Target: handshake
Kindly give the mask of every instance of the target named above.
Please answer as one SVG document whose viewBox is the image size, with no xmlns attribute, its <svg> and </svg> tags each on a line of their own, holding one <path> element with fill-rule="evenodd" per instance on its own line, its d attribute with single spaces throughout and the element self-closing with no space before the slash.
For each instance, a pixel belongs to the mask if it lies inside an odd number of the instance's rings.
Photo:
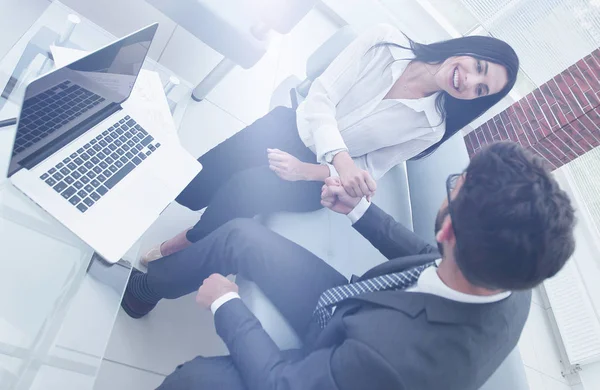
<svg viewBox="0 0 600 390">
<path fill-rule="evenodd" d="M 322 188 L 321 197 L 321 204 L 325 207 L 330 209 L 335 212 L 347 215 L 358 205 L 362 198 L 360 197 L 354 197 L 348 194 L 342 185 L 340 179 L 336 177 L 330 177 L 325 180 L 325 183 Z"/>
</svg>

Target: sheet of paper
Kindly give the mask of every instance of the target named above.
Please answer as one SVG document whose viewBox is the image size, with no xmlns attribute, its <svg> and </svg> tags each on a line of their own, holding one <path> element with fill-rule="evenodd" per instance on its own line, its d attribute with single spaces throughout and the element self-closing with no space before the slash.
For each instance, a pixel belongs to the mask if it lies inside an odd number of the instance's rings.
<svg viewBox="0 0 600 390">
<path fill-rule="evenodd" d="M 55 65 L 57 68 L 65 66 L 85 56 L 88 52 L 80 50 L 73 49 L 56 46 L 52 45 L 50 48 L 53 56 Z"/>
<path fill-rule="evenodd" d="M 142 127 L 150 129 L 154 132 L 160 132 L 179 142 L 176 129 L 170 110 L 167 99 L 164 93 L 163 87 L 158 73 L 146 70 L 142 70 L 139 75 L 130 98 L 126 101 L 123 105 Z"/>
<path fill-rule="evenodd" d="M 160 132 L 164 136 L 179 142 L 176 129 L 164 91 L 163 86 L 158 73 L 148 70 L 142 69 L 137 79 L 130 97 L 123 105 L 141 126 L 154 132 Z M 55 46 L 51 46 L 51 51 L 53 55 L 56 67 L 61 67 L 69 64 L 85 56 L 87 52 L 79 50 Z"/>
</svg>

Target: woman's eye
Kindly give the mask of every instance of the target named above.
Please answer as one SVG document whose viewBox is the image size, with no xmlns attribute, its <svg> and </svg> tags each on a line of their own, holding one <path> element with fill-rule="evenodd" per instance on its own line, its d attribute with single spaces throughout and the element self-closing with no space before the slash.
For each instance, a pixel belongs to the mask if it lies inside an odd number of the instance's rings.
<svg viewBox="0 0 600 390">
<path fill-rule="evenodd" d="M 482 69 L 482 66 L 480 61 L 477 61 L 477 72 L 480 73 L 481 73 Z"/>
</svg>

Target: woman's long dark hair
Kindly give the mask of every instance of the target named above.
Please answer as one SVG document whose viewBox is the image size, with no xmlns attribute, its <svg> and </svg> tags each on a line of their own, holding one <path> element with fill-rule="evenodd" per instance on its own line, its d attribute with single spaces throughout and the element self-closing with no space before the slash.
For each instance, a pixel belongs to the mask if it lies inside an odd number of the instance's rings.
<svg viewBox="0 0 600 390">
<path fill-rule="evenodd" d="M 434 152 L 441 144 L 497 103 L 508 94 L 515 84 L 519 67 L 519 59 L 513 48 L 505 42 L 495 38 L 484 36 L 467 36 L 429 44 L 418 43 L 407 37 L 410 43 L 409 48 L 393 43 L 386 43 L 382 45 L 389 45 L 411 50 L 415 56 L 413 60 L 431 64 L 440 64 L 450 57 L 459 56 L 467 56 L 501 65 L 507 70 L 508 84 L 498 93 L 470 100 L 456 99 L 443 90 L 436 99 L 436 109 L 446 123 L 446 130 L 441 140 L 413 158 L 419 159 L 427 156 Z"/>
</svg>

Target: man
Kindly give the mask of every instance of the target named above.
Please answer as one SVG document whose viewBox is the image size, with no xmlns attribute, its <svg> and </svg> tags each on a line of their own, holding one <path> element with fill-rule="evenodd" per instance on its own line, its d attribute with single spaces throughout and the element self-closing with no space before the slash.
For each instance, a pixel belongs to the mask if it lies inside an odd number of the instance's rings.
<svg viewBox="0 0 600 390">
<path fill-rule="evenodd" d="M 515 144 L 499 143 L 487 148 L 474 157 L 464 173 L 448 177 L 448 200 L 443 203 L 436 220 L 436 236 L 439 252 L 368 201 L 349 197 L 335 180 L 329 180 L 322 192 L 323 204 L 335 211 L 349 215 L 355 228 L 390 260 L 372 269 L 353 283 L 311 253 L 251 220 L 240 220 L 229 223 L 184 251 L 151 263 L 147 275 L 136 271 L 130 280 L 122 305 L 129 315 L 138 318 L 148 313 L 161 298 L 176 298 L 198 289 L 197 302 L 214 313 L 217 332 L 228 346 L 231 356 L 212 358 L 199 357 L 179 367 L 161 386 L 161 390 L 212 389 L 303 389 L 373 390 L 378 389 L 478 389 L 498 367 L 517 343 L 528 313 L 531 298 L 530 289 L 559 271 L 574 250 L 574 213 L 567 196 L 544 168 L 541 161 Z M 280 351 L 237 295 L 237 286 L 222 275 L 239 274 L 257 283 L 304 341 L 304 350 Z"/>
</svg>

